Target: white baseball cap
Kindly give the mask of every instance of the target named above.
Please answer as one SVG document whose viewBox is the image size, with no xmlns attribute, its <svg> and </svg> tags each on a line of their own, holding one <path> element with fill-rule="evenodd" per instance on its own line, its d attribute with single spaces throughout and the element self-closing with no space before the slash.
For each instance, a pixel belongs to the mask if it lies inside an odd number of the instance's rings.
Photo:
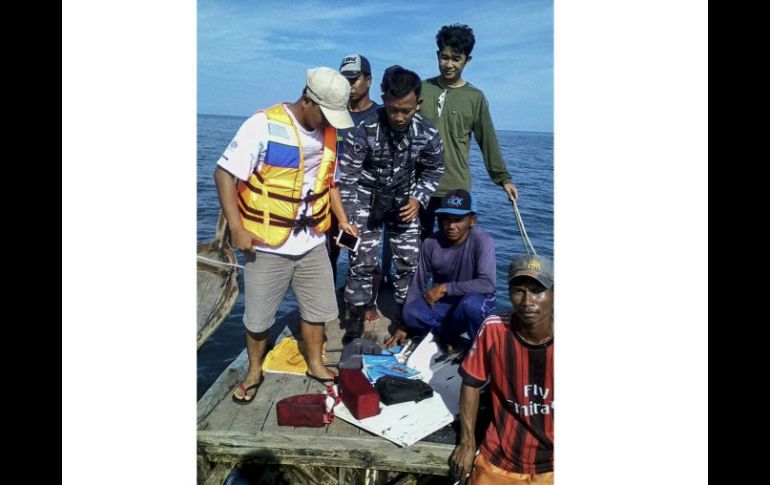
<svg viewBox="0 0 770 485">
<path fill-rule="evenodd" d="M 326 67 L 320 67 L 307 70 L 306 91 L 306 96 L 319 105 L 324 115 L 331 125 L 338 129 L 352 128 L 354 124 L 347 108 L 350 94 L 350 82 L 336 70 Z"/>
</svg>

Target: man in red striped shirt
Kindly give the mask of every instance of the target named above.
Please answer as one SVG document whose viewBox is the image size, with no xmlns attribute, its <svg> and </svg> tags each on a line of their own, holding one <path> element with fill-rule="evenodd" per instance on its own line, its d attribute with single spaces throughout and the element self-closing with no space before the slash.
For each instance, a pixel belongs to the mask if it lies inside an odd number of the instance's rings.
<svg viewBox="0 0 770 485">
<path fill-rule="evenodd" d="M 484 321 L 471 349 L 459 371 L 463 379 L 460 400 L 461 429 L 460 440 L 450 458 L 450 466 L 454 475 L 462 482 L 475 485 L 496 484 L 553 484 L 553 291 L 553 262 L 548 258 L 536 255 L 518 257 L 511 263 L 508 276 L 510 297 L 515 311 L 513 315 L 491 316 Z M 489 380 L 488 390 L 491 394 L 493 416 L 481 445 L 477 447 L 475 432 L 481 388 Z"/>
</svg>

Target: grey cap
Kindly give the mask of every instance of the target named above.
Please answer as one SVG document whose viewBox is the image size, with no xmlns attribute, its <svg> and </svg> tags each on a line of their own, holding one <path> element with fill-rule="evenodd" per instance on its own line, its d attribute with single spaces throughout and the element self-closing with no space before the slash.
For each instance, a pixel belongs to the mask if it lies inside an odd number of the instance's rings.
<svg viewBox="0 0 770 485">
<path fill-rule="evenodd" d="M 356 338 L 344 346 L 338 365 L 338 369 L 353 369 L 355 370 L 362 369 L 363 365 L 362 358 L 363 354 L 372 354 L 379 355 L 383 352 L 378 345 L 370 339 L 360 338 Z"/>
<path fill-rule="evenodd" d="M 518 257 L 510 264 L 508 278 L 508 282 L 519 276 L 528 276 L 536 280 L 546 288 L 551 288 L 554 283 L 554 270 L 553 261 L 547 257 L 539 255 L 528 255 Z"/>
<path fill-rule="evenodd" d="M 347 78 L 357 78 L 360 74 L 371 75 L 371 69 L 370 64 L 367 58 L 359 54 L 353 54 L 344 57 L 341 62 L 339 70 L 341 74 Z"/>
</svg>

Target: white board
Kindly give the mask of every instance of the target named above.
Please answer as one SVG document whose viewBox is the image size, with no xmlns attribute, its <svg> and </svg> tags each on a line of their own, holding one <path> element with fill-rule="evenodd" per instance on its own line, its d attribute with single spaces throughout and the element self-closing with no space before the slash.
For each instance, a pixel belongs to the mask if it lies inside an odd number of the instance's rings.
<svg viewBox="0 0 770 485">
<path fill-rule="evenodd" d="M 341 402 L 334 408 L 335 416 L 374 434 L 381 436 L 400 446 L 409 446 L 450 423 L 454 422 L 459 414 L 459 395 L 462 379 L 458 373 L 459 363 L 453 362 L 449 359 L 441 360 L 442 355 L 431 338 L 426 338 L 420 344 L 410 358 L 409 363 L 420 369 L 426 377 L 422 378 L 435 390 L 433 396 L 418 403 L 413 402 L 401 403 L 388 406 L 380 403 L 380 414 L 360 420 L 356 419 Z M 430 362 L 429 368 L 430 372 L 426 372 L 425 362 Z"/>
</svg>

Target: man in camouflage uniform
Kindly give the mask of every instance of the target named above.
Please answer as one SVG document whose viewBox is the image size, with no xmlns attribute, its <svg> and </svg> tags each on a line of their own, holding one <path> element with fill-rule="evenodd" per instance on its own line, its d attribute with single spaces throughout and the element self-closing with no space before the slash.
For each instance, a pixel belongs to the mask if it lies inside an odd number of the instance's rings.
<svg viewBox="0 0 770 485">
<path fill-rule="evenodd" d="M 350 264 L 344 297 L 360 327 L 363 307 L 372 296 L 372 275 L 378 264 L 378 251 L 383 224 L 387 224 L 391 246 L 393 250 L 395 301 L 402 306 L 410 282 L 419 262 L 419 222 L 417 218 L 420 206 L 425 207 L 436 188 L 444 169 L 443 161 L 444 151 L 442 142 L 435 124 L 418 113 L 420 106 L 421 82 L 418 75 L 397 65 L 385 70 L 381 86 L 384 106 L 369 115 L 346 134 L 344 153 L 339 165 L 339 184 L 341 196 L 349 222 L 355 229 L 341 225 L 341 229 L 353 233 L 360 232 L 361 242 L 357 253 L 350 253 Z"/>
</svg>

